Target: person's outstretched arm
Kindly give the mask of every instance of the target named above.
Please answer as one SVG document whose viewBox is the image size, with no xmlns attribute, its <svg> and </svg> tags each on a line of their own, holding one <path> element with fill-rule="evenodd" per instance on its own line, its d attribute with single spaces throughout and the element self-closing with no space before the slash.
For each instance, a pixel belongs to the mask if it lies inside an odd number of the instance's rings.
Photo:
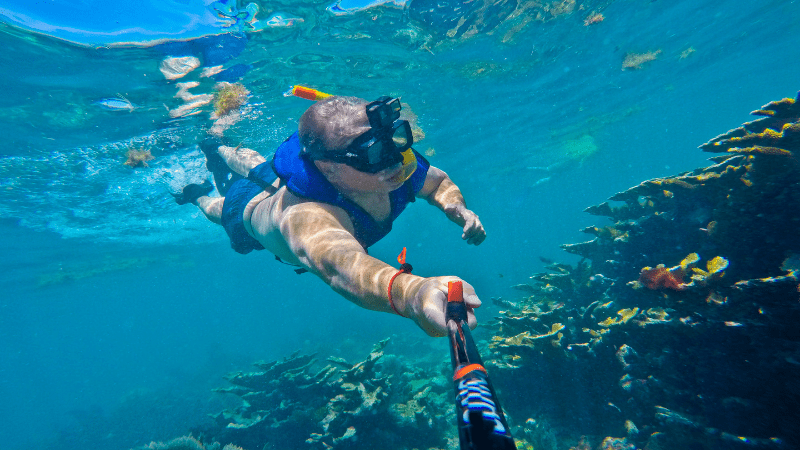
<svg viewBox="0 0 800 450">
<path fill-rule="evenodd" d="M 445 172 L 431 165 L 428 170 L 424 185 L 418 194 L 418 197 L 425 199 L 431 204 L 442 210 L 449 219 L 463 228 L 462 239 L 466 240 L 468 244 L 478 245 L 486 239 L 486 233 L 477 215 L 467 208 L 464 198 L 460 190 Z"/>
<path fill-rule="evenodd" d="M 320 277 L 337 292 L 349 300 L 367 309 L 400 314 L 413 320 L 430 336 L 445 336 L 447 332 L 445 324 L 445 309 L 447 294 L 447 281 L 458 281 L 458 277 L 438 277 L 426 278 L 404 273 L 397 276 L 392 285 L 392 298 L 394 309 L 389 301 L 388 292 L 390 280 L 399 270 L 368 255 L 354 237 L 352 223 L 346 213 L 339 208 L 312 202 L 295 204 L 286 209 L 280 221 L 280 230 L 290 248 L 306 268 Z M 464 291 L 470 326 L 474 328 L 476 321 L 472 310 L 481 304 L 472 286 L 464 282 Z"/>
</svg>

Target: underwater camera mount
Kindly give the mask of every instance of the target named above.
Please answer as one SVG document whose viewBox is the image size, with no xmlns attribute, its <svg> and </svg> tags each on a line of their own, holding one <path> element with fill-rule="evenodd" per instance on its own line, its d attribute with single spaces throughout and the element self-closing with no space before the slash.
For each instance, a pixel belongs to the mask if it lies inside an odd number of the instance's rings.
<svg viewBox="0 0 800 450">
<path fill-rule="evenodd" d="M 446 320 L 450 343 L 451 362 L 454 373 L 453 378 L 456 395 L 455 402 L 459 436 L 461 450 L 516 450 L 516 446 L 488 375 L 467 325 L 467 311 L 463 299 L 463 288 L 462 281 L 448 283 L 448 301 L 446 311 Z"/>
</svg>

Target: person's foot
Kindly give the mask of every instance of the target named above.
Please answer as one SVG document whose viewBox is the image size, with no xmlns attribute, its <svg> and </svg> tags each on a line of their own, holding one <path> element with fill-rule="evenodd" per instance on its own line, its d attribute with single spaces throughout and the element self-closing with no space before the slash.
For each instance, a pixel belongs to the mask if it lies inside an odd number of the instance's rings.
<svg viewBox="0 0 800 450">
<path fill-rule="evenodd" d="M 220 194 L 224 196 L 232 183 L 243 177 L 231 171 L 221 156 L 217 153 L 217 149 L 224 143 L 218 138 L 209 136 L 198 145 L 204 154 L 207 160 L 206 164 L 207 170 L 213 174 L 216 187 Z"/>
<path fill-rule="evenodd" d="M 174 197 L 177 204 L 181 205 L 189 203 L 196 204 L 197 199 L 210 193 L 213 189 L 213 185 L 206 179 L 203 184 L 190 184 L 183 188 L 182 192 L 178 194 L 172 193 L 170 194 Z"/>
<path fill-rule="evenodd" d="M 200 142 L 199 147 L 204 154 L 207 160 L 206 164 L 207 170 L 213 173 L 220 170 L 229 170 L 221 156 L 217 153 L 217 149 L 223 144 L 222 140 L 216 137 L 210 136 Z"/>
</svg>

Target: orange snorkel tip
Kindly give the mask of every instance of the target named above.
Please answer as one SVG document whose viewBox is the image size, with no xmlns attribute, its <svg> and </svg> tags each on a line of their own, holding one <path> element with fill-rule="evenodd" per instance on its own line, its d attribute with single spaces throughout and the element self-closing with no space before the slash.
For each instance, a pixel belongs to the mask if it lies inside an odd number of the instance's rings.
<svg viewBox="0 0 800 450">
<path fill-rule="evenodd" d="M 289 87 L 291 88 L 282 94 L 287 97 L 290 96 L 294 96 L 305 99 L 314 101 L 318 101 L 331 96 L 330 94 L 324 93 L 315 89 L 297 85 Z"/>
</svg>

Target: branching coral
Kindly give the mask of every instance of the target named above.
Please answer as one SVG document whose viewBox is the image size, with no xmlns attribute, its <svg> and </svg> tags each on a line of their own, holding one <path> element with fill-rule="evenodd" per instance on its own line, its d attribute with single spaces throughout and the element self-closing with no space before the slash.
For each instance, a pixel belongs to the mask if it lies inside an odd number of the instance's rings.
<svg viewBox="0 0 800 450">
<path fill-rule="evenodd" d="M 800 163 L 800 101 L 785 99 L 766 105 L 754 113 L 763 117 L 714 139 L 700 148 L 717 153 L 712 165 L 675 176 L 649 180 L 615 195 L 609 201 L 587 209 L 589 213 L 609 217 L 614 224 L 584 229 L 594 239 L 563 248 L 584 258 L 581 271 L 560 267 L 557 273 L 534 275 L 536 282 L 525 285 L 525 300 L 501 302 L 501 316 L 489 326 L 494 335 L 489 345 L 496 384 L 552 379 L 537 369 L 541 366 L 580 379 L 580 373 L 591 373 L 594 382 L 607 387 L 593 391 L 578 383 L 548 382 L 548 390 L 511 399 L 511 412 L 520 407 L 526 417 L 539 417 L 543 411 L 526 405 L 534 399 L 556 402 L 569 412 L 560 423 L 575 427 L 577 411 L 564 404 L 571 401 L 587 403 L 587 396 L 608 409 L 584 420 L 611 421 L 603 426 L 628 431 L 628 443 L 609 440 L 603 443 L 679 449 L 697 441 L 707 448 L 723 448 L 735 441 L 773 448 L 800 446 L 800 440 L 789 431 L 800 418 L 793 405 L 800 401 L 800 394 L 783 383 L 764 385 L 763 379 L 785 380 L 785 374 L 796 370 L 799 338 L 796 325 L 800 320 L 800 257 Z M 531 338 L 543 334 L 555 324 L 562 326 L 557 352 Z M 654 261 L 681 261 L 678 265 L 649 267 Z M 628 283 L 645 289 L 629 289 Z"/>
<path fill-rule="evenodd" d="M 706 267 L 706 271 L 695 267 L 691 268 L 694 273 L 691 277 L 692 281 L 691 285 L 705 286 L 710 283 L 721 279 L 724 275 L 724 270 L 728 267 L 729 263 L 728 260 L 720 256 L 718 256 L 707 262 Z"/>
<path fill-rule="evenodd" d="M 191 436 L 183 436 L 165 443 L 161 442 L 153 442 L 141 448 L 144 450 L 217 450 L 220 448 L 220 444 L 215 442 L 215 443 L 209 445 L 205 445 L 197 439 Z M 242 450 L 242 448 L 231 444 L 227 444 L 221 450 Z"/>
<path fill-rule="evenodd" d="M 603 321 L 597 324 L 605 328 L 608 328 L 614 326 L 621 325 L 626 323 L 637 315 L 639 311 L 639 307 L 631 309 L 623 309 L 617 312 L 618 317 L 612 318 L 610 317 Z"/>
<path fill-rule="evenodd" d="M 311 444 L 314 449 L 349 445 L 357 439 L 360 444 L 378 448 L 385 439 L 403 439 L 422 448 L 441 446 L 446 440 L 447 433 L 454 432 L 448 427 L 447 412 L 452 410 L 452 402 L 430 381 L 420 384 L 418 378 L 435 379 L 436 375 L 403 364 L 395 357 L 394 371 L 382 365 L 387 339 L 375 345 L 366 360 L 352 364 L 341 358 L 328 358 L 329 364 L 320 370 L 314 370 L 316 360 L 313 355 L 294 355 L 279 361 L 256 363 L 257 372 L 237 372 L 226 377 L 235 386 L 215 391 L 235 395 L 243 400 L 240 408 L 223 412 L 216 416 L 216 426 L 205 433 L 217 440 L 233 442 L 246 448 L 261 448 L 266 444 L 275 448 L 301 448 Z M 403 431 L 422 426 L 429 428 L 427 433 L 411 438 Z"/>
<path fill-rule="evenodd" d="M 644 267 L 642 270 L 638 281 L 649 289 L 653 290 L 670 289 L 680 291 L 685 289 L 685 285 L 683 282 L 684 271 L 680 268 L 674 270 L 666 268 L 662 263 L 654 268 Z"/>
</svg>

